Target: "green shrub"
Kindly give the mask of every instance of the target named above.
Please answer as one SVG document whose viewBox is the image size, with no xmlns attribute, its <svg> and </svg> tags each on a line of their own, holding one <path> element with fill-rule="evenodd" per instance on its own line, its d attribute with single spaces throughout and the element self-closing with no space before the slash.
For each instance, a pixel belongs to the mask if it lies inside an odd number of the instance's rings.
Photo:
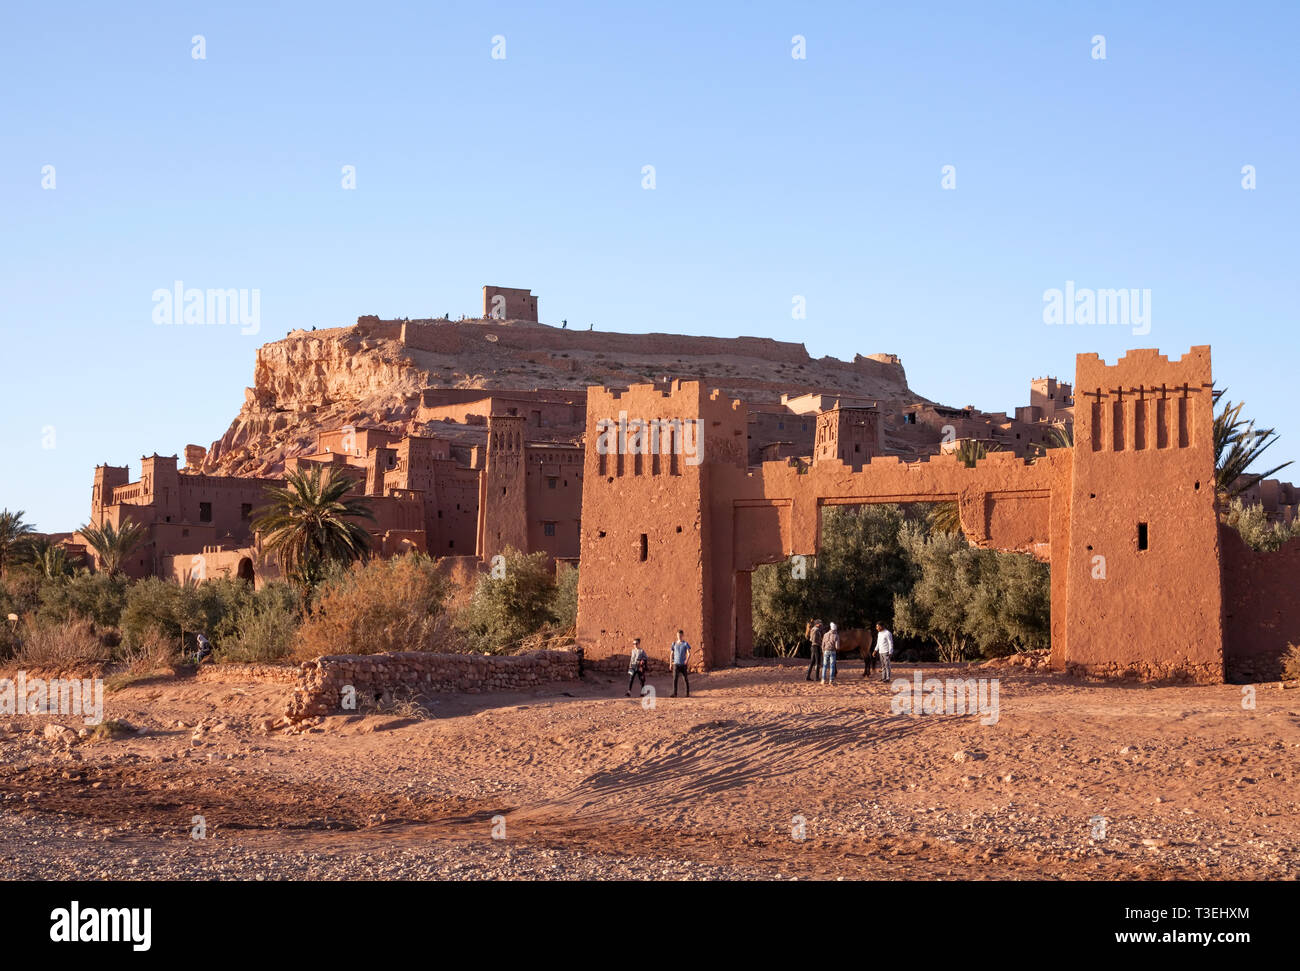
<svg viewBox="0 0 1300 971">
<path fill-rule="evenodd" d="M 1287 649 L 1283 656 L 1283 678 L 1289 680 L 1300 679 L 1300 644 L 1288 644 Z"/>
<path fill-rule="evenodd" d="M 469 602 L 456 616 L 455 625 L 464 635 L 471 649 L 487 653 L 508 653 L 527 637 L 539 633 L 555 621 L 556 581 L 547 565 L 547 553 L 524 554 L 514 549 L 507 549 L 499 566 L 480 576 Z"/>
<path fill-rule="evenodd" d="M 90 620 L 101 630 L 119 627 L 127 599 L 129 581 L 122 574 L 92 573 L 84 572 L 72 577 L 59 577 L 42 582 L 39 593 L 40 605 L 39 612 L 43 621 L 50 623 L 63 623 L 79 618 Z"/>
<path fill-rule="evenodd" d="M 1050 648 L 1050 565 L 1025 554 L 980 550 L 980 575 L 967 615 L 973 640 L 983 658 L 988 658 Z"/>
<path fill-rule="evenodd" d="M 552 621 L 560 630 L 570 633 L 576 630 L 578 579 L 578 568 L 570 566 L 558 566 L 551 608 Z"/>
<path fill-rule="evenodd" d="M 30 576 L 15 572 L 0 580 L 0 660 L 4 660 L 12 656 L 19 642 L 19 631 L 18 624 L 7 619 L 11 614 L 21 619 L 31 614 L 39 604 L 39 584 L 29 582 Z"/>
<path fill-rule="evenodd" d="M 979 553 L 960 534 L 939 532 L 929 535 L 920 526 L 910 525 L 903 529 L 900 537 L 912 574 L 912 584 L 908 592 L 896 594 L 894 605 L 894 625 L 899 634 L 931 641 L 937 650 L 940 662 L 952 663 L 964 660 L 972 639 L 972 625 L 968 614 L 980 577 Z"/>
<path fill-rule="evenodd" d="M 303 660 L 330 654 L 359 654 L 439 649 L 445 638 L 444 612 L 449 583 L 428 556 L 416 553 L 396 557 L 354 563 L 348 570 L 320 582 L 311 608 L 293 638 L 293 658 Z"/>
<path fill-rule="evenodd" d="M 129 647 L 143 642 L 154 630 L 175 638 L 179 646 L 200 632 L 205 632 L 215 641 L 240 608 L 251 602 L 254 596 L 252 588 L 246 581 L 230 578 L 220 578 L 198 583 L 179 583 L 152 577 L 136 581 L 127 588 L 126 604 L 121 614 L 121 627 L 124 641 Z"/>
<path fill-rule="evenodd" d="M 808 556 L 796 566 L 791 560 L 759 567 L 752 575 L 753 620 L 756 650 L 761 654 L 792 656 L 805 641 L 805 627 L 814 617 L 836 622 L 841 629 L 863 628 L 882 620 L 888 624 L 893 614 L 894 595 L 909 589 L 909 574 L 898 535 L 910 513 L 895 504 L 872 504 L 859 507 L 828 507 L 823 514 L 821 552 L 815 557 Z"/>
<path fill-rule="evenodd" d="M 972 548 L 961 534 L 939 532 L 928 535 L 920 527 L 908 525 L 899 533 L 911 574 L 911 588 L 895 597 L 895 625 L 898 633 L 932 642 L 942 662 L 952 663 L 964 660 L 974 651 L 987 658 L 1050 646 L 1050 566 L 1024 554 Z"/>
<path fill-rule="evenodd" d="M 1246 545 L 1257 551 L 1275 551 L 1294 536 L 1300 535 L 1300 519 L 1290 523 L 1270 522 L 1261 503 L 1245 504 L 1239 497 L 1231 499 L 1223 521 L 1238 531 Z"/>
<path fill-rule="evenodd" d="M 227 619 L 218 633 L 218 645 L 215 650 L 216 659 L 222 662 L 273 663 L 290 657 L 301 618 L 301 596 L 298 587 L 287 582 L 275 581 L 258 590 L 249 602 L 243 604 Z"/>
<path fill-rule="evenodd" d="M 32 571 L 16 570 L 0 579 L 0 620 L 11 612 L 21 616 L 39 609 L 41 602 L 41 590 L 49 581 Z"/>
<path fill-rule="evenodd" d="M 170 635 L 154 630 L 136 638 L 132 645 L 121 644 L 116 657 L 122 664 L 122 669 L 105 680 L 105 688 L 110 691 L 115 691 L 146 678 L 158 675 L 174 674 L 179 658 L 179 640 Z"/>
</svg>

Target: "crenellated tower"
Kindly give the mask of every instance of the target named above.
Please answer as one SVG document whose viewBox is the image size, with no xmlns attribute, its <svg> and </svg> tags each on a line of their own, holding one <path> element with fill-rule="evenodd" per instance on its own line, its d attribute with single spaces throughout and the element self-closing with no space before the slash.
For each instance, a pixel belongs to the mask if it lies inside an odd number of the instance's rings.
<svg viewBox="0 0 1300 971">
<path fill-rule="evenodd" d="M 524 448 L 524 417 L 491 415 L 488 420 L 488 434 L 484 470 L 480 477 L 478 535 L 477 545 L 479 558 L 488 559 L 510 547 L 523 552 L 528 549 L 525 453 Z"/>
<path fill-rule="evenodd" d="M 1181 358 L 1172 361 L 1155 350 L 1133 350 L 1110 366 L 1094 354 L 1078 355 L 1075 386 L 1075 441 L 1071 487 L 1066 641 L 1054 655 L 1054 664 L 1104 676 L 1134 674 L 1146 678 L 1179 677 L 1202 683 L 1223 680 L 1222 608 L 1215 489 L 1214 419 L 1210 348 L 1197 345 Z"/>
<path fill-rule="evenodd" d="M 730 630 L 715 630 L 714 584 L 731 582 L 730 549 L 718 550 L 710 540 L 712 479 L 721 467 L 745 470 L 746 413 L 742 404 L 717 391 L 709 392 L 699 381 L 675 381 L 666 391 L 648 383 L 621 391 L 589 387 L 584 468 L 577 640 L 594 659 L 625 654 L 635 636 L 656 660 L 666 661 L 668 647 L 680 627 L 694 647 L 692 666 L 716 666 L 731 660 Z"/>
</svg>

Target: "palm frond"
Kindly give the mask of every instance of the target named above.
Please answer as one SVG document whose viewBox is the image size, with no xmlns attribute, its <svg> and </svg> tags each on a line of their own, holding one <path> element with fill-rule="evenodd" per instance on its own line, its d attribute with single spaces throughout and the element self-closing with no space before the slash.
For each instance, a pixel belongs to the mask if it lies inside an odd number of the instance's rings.
<svg viewBox="0 0 1300 971">
<path fill-rule="evenodd" d="M 347 495 L 357 482 L 353 477 L 332 467 L 314 466 L 289 472 L 285 485 L 267 489 L 268 503 L 257 512 L 252 524 L 267 551 L 278 555 L 283 570 L 307 586 L 314 586 L 330 563 L 345 563 L 368 557 L 370 548 L 370 534 L 357 520 L 375 520 L 368 497 Z"/>
<path fill-rule="evenodd" d="M 1260 473 L 1248 471 L 1278 439 L 1275 429 L 1256 429 L 1254 421 L 1242 417 L 1243 402 L 1233 402 L 1222 397 L 1226 389 L 1216 394 L 1216 400 L 1222 400 L 1222 410 L 1215 415 L 1213 427 L 1216 469 L 1216 490 L 1221 498 L 1231 499 L 1292 464 L 1289 460 Z"/>
<path fill-rule="evenodd" d="M 126 520 L 117 528 L 110 521 L 98 526 L 84 525 L 79 531 L 98 558 L 100 567 L 111 575 L 120 571 L 124 562 L 147 539 L 148 529 L 144 524 L 131 520 Z"/>
<path fill-rule="evenodd" d="M 24 521 L 25 512 L 21 510 L 15 511 L 5 509 L 0 512 L 0 574 L 2 576 L 7 560 L 20 557 L 24 548 L 30 541 L 36 527 Z"/>
</svg>

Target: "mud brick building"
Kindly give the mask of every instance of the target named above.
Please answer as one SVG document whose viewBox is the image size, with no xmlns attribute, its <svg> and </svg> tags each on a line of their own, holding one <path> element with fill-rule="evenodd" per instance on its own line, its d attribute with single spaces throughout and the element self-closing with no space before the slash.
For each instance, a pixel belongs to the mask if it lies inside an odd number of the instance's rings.
<svg viewBox="0 0 1300 971">
<path fill-rule="evenodd" d="M 485 414 L 486 445 L 464 448 L 445 438 L 394 434 L 385 430 L 347 426 L 320 434 L 315 451 L 285 460 L 286 473 L 321 465 L 346 469 L 356 482 L 352 494 L 367 496 L 376 521 L 363 523 L 372 535 L 372 549 L 385 556 L 417 551 L 440 557 L 471 557 L 484 561 L 509 546 L 528 552 L 545 552 L 550 560 L 576 562 L 579 550 L 578 528 L 582 488 L 582 448 L 576 445 L 525 440 L 525 417 Z M 250 526 L 271 487 L 284 485 L 284 477 L 213 476 L 177 467 L 177 458 L 153 455 L 142 460 L 141 479 L 129 483 L 127 467 L 97 466 L 92 494 L 91 525 L 137 521 L 148 527 L 148 538 L 124 567 L 129 577 L 162 576 L 184 580 L 236 574 L 253 580 L 275 566 L 264 562 Z M 202 462 L 201 447 L 187 448 L 193 466 Z"/>
</svg>

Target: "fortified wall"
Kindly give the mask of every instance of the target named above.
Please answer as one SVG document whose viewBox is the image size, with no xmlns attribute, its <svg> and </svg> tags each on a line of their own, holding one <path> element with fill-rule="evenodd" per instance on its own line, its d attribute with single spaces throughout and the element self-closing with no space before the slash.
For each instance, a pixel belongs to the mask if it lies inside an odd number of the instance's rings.
<svg viewBox="0 0 1300 971">
<path fill-rule="evenodd" d="M 1213 402 L 1209 347 L 1202 346 L 1173 361 L 1153 350 L 1134 350 L 1110 366 L 1091 353 L 1077 357 L 1075 444 L 1030 460 L 996 451 L 969 468 L 952 455 L 911 463 L 880 455 L 864 463 L 847 462 L 836 441 L 823 441 L 813 467 L 770 461 L 751 471 L 744 462 L 745 405 L 693 382 L 676 382 L 666 391 L 638 384 L 622 394 L 594 387 L 589 393 L 577 641 L 593 659 L 623 655 L 638 635 L 653 657 L 663 652 L 679 626 L 697 649 L 697 667 L 726 666 L 752 652 L 751 577 L 754 567 L 819 550 L 822 512 L 826 505 L 956 501 L 966 537 L 981 547 L 1029 553 L 1051 561 L 1052 667 L 1096 676 L 1220 683 L 1228 672 L 1274 671 L 1288 640 L 1300 641 L 1300 608 L 1260 609 L 1250 577 L 1264 572 L 1255 559 L 1234 546 L 1224 559 L 1214 497 Z M 665 418 L 700 431 L 692 463 L 650 449 L 630 428 L 662 425 Z M 1264 586 L 1271 591 L 1300 578 L 1300 541 L 1269 561 L 1287 574 Z M 613 454 L 596 446 L 612 418 L 626 431 Z"/>
</svg>

